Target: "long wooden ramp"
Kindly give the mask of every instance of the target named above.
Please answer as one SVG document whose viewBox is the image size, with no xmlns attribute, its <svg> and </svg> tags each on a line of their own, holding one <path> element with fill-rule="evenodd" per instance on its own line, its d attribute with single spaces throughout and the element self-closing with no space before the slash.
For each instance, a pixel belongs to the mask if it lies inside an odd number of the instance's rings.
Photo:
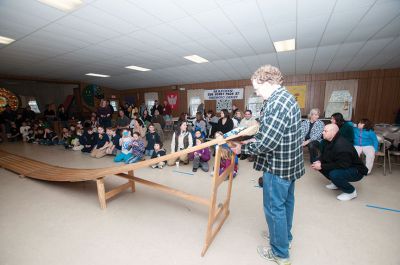
<svg viewBox="0 0 400 265">
<path fill-rule="evenodd" d="M 136 188 L 135 184 L 139 183 L 150 187 L 198 204 L 204 205 L 208 207 L 208 219 L 206 237 L 201 256 L 204 256 L 207 250 L 229 215 L 229 208 L 232 186 L 235 154 L 231 155 L 231 164 L 220 176 L 219 171 L 221 152 L 219 147 L 215 157 L 214 170 L 211 185 L 211 192 L 209 198 L 205 198 L 140 178 L 134 175 L 135 170 L 155 164 L 164 161 L 208 147 L 215 145 L 221 145 L 244 135 L 252 134 L 257 130 L 257 126 L 252 126 L 238 134 L 229 137 L 225 139 L 217 139 L 177 152 L 161 157 L 127 165 L 119 165 L 111 167 L 95 169 L 88 169 L 68 168 L 52 165 L 6 152 L 0 150 L 0 167 L 11 171 L 21 176 L 26 177 L 49 181 L 79 182 L 80 181 L 96 181 L 99 201 L 102 209 L 106 209 L 106 201 L 127 189 L 131 189 L 134 193 Z M 129 181 L 111 190 L 106 191 L 104 179 L 108 176 L 115 176 L 124 178 Z M 218 187 L 228 178 L 228 188 L 226 197 L 222 203 L 217 204 Z"/>
</svg>

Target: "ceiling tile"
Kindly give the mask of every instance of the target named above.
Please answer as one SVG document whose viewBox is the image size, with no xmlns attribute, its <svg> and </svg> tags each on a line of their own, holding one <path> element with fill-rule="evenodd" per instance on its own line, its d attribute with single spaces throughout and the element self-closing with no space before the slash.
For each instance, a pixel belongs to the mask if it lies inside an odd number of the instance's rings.
<svg viewBox="0 0 400 265">
<path fill-rule="evenodd" d="M 132 2 L 133 2 L 139 7 L 145 10 L 155 17 L 165 22 L 167 22 L 177 20 L 188 16 L 188 13 L 172 1 L 158 0 L 152 0 L 140 1 L 128 0 Z"/>
<path fill-rule="evenodd" d="M 268 27 L 269 32 L 273 42 L 291 39 L 295 39 L 296 37 L 296 25 L 295 21 L 291 21 L 291 22 L 284 23 L 273 25 Z"/>
<path fill-rule="evenodd" d="M 267 25 L 269 26 L 284 23 L 291 21 L 296 20 L 296 3 L 292 0 L 282 0 L 278 1 L 256 1 L 259 8 L 259 12 L 261 12 Z M 269 12 L 269 10 L 273 10 L 273 12 Z"/>
<path fill-rule="evenodd" d="M 74 12 L 73 15 L 74 16 L 100 26 L 104 28 L 108 28 L 122 34 L 128 33 L 138 29 L 138 27 L 136 27 L 130 23 L 126 22 L 126 21 L 121 19 L 102 10 L 93 6 L 87 6 L 82 8 L 81 8 Z"/>
<path fill-rule="evenodd" d="M 329 15 L 332 11 L 334 7 L 336 0 L 326 0 L 322 1 L 318 0 L 298 0 L 297 3 L 298 14 L 297 15 L 299 20 L 301 20 L 317 16 L 319 16 L 322 14 Z M 294 5 L 293 1 L 291 4 Z"/>
<path fill-rule="evenodd" d="M 224 14 L 220 9 L 215 9 L 217 10 L 213 10 L 194 15 L 194 19 L 210 32 L 218 36 L 218 35 L 227 34 L 237 31 L 235 27 L 232 23 Z"/>
<path fill-rule="evenodd" d="M 175 3 L 188 13 L 188 14 L 193 15 L 205 12 L 216 9 L 218 9 L 218 7 L 217 3 L 213 0 L 202 0 L 200 5 L 198 1 L 174 0 Z"/>
<path fill-rule="evenodd" d="M 131 24 L 136 27 L 140 28 L 144 28 L 152 26 L 163 23 L 163 21 L 159 19 L 155 16 L 144 10 L 133 3 L 128 1 L 122 0 L 115 0 L 111 1 L 107 0 L 97 0 L 92 5 Z"/>
<path fill-rule="evenodd" d="M 199 39 L 208 38 L 212 37 L 212 35 L 207 29 L 202 26 L 194 19 L 190 17 L 182 19 L 180 19 L 169 23 L 171 26 L 180 32 L 195 39 Z"/>
</svg>

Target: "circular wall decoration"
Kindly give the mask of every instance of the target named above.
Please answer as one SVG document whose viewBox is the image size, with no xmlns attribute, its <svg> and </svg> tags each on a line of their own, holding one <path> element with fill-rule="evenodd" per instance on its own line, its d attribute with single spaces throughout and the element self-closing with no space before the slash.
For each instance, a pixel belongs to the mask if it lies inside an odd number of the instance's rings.
<svg viewBox="0 0 400 265">
<path fill-rule="evenodd" d="M 0 88 L 0 112 L 3 112 L 6 106 L 8 105 L 10 106 L 12 110 L 16 111 L 19 105 L 19 101 L 17 96 L 12 92 L 4 88 Z"/>
<path fill-rule="evenodd" d="M 98 86 L 95 86 L 94 90 L 94 94 L 97 99 L 103 99 L 104 97 L 104 92 L 102 88 Z"/>
<path fill-rule="evenodd" d="M 82 96 L 84 100 L 85 103 L 89 106 L 94 107 L 94 97 L 96 97 L 98 99 L 103 99 L 104 97 L 104 93 L 103 89 L 99 86 L 94 84 L 89 84 L 91 85 L 87 85 L 82 92 Z"/>
</svg>

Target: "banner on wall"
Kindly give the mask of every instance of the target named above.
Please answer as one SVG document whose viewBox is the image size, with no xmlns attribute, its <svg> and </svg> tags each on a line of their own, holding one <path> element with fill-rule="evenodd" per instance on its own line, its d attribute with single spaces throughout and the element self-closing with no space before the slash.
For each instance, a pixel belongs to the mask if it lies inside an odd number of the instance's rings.
<svg viewBox="0 0 400 265">
<path fill-rule="evenodd" d="M 166 93 L 166 99 L 171 107 L 173 109 L 177 109 L 178 105 L 178 92 L 170 92 Z"/>
<path fill-rule="evenodd" d="M 227 88 L 225 89 L 224 89 L 204 90 L 204 99 L 207 100 L 230 100 L 243 99 L 243 88 Z"/>
<path fill-rule="evenodd" d="M 286 86 L 287 90 L 294 96 L 300 108 L 305 108 L 305 102 L 307 90 L 307 86 L 305 85 L 299 85 L 295 86 Z"/>
</svg>

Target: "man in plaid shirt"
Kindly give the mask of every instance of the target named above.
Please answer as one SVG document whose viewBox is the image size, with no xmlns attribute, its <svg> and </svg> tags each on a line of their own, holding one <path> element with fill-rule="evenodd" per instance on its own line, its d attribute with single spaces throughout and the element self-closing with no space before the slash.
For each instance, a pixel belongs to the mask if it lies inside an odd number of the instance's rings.
<svg viewBox="0 0 400 265">
<path fill-rule="evenodd" d="M 259 171 L 263 171 L 263 197 L 264 211 L 269 229 L 270 247 L 258 246 L 258 252 L 262 257 L 285 265 L 291 264 L 289 257 L 289 247 L 292 240 L 291 231 L 294 207 L 294 194 L 295 180 L 299 178 L 305 173 L 302 146 L 301 113 L 295 98 L 282 86 L 283 78 L 279 69 L 270 65 L 266 65 L 258 69 L 251 78 L 256 94 L 265 100 L 261 111 L 259 132 L 255 136 L 255 141 L 244 145 L 237 144 L 233 149 L 236 153 L 242 153 L 257 156 L 253 167 Z"/>
</svg>

